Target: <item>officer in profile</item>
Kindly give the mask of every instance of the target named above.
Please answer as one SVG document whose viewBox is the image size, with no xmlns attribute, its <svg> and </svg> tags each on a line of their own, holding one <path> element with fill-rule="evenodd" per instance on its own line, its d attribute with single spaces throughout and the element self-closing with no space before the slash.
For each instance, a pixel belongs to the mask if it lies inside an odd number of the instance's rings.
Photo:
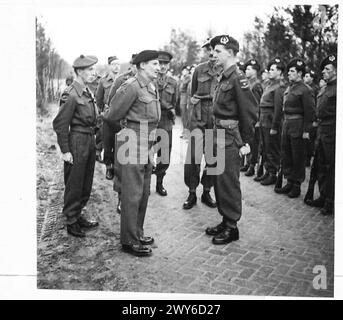
<svg viewBox="0 0 343 320">
<path fill-rule="evenodd" d="M 120 68 L 120 63 L 119 59 L 115 56 L 109 56 L 108 59 L 108 72 L 100 79 L 95 95 L 98 108 L 101 115 L 108 109 L 109 97 L 110 89 L 118 75 Z M 112 135 L 112 131 L 105 122 L 104 125 L 102 119 L 103 118 L 99 117 L 100 121 L 98 121 L 99 133 L 99 138 L 102 142 L 101 149 L 104 148 L 104 157 L 103 161 L 106 166 L 106 179 L 113 180 L 113 163 L 110 161 L 111 157 L 111 148 L 114 143 L 114 139 L 111 139 Z"/>
<path fill-rule="evenodd" d="M 63 214 L 66 216 L 67 232 L 72 235 L 78 237 L 85 237 L 85 233 L 83 229 L 86 229 L 98 226 L 98 222 L 88 220 L 81 214 L 82 210 L 86 205 L 90 196 L 92 187 L 95 162 L 95 128 L 98 112 L 93 95 L 87 85 L 93 81 L 95 77 L 94 65 L 99 61 L 95 56 L 86 56 L 82 55 L 74 61 L 73 66 L 76 76 L 76 78 L 70 86 L 66 88 L 61 97 L 60 102 L 60 109 L 53 121 L 53 128 L 57 135 L 57 141 L 61 150 L 64 163 L 64 179 L 65 185 Z"/>
<path fill-rule="evenodd" d="M 256 100 L 257 104 L 256 113 L 258 119 L 259 116 L 259 105 L 263 92 L 263 88 L 261 83 L 258 78 L 258 74 L 260 70 L 260 65 L 256 59 L 249 59 L 245 64 L 245 74 L 249 82 L 250 88 Z M 253 142 L 251 146 L 251 153 L 247 157 L 247 163 L 249 166 L 248 170 L 245 172 L 245 176 L 253 176 L 255 173 L 255 166 L 258 161 L 258 157 L 260 142 L 261 133 L 259 123 L 258 121 L 255 126 L 255 134 Z"/>
<path fill-rule="evenodd" d="M 217 161 L 225 161 L 224 172 L 214 176 L 214 189 L 219 213 L 222 217 L 221 223 L 214 227 L 210 227 L 206 229 L 206 234 L 213 236 L 212 240 L 213 244 L 220 245 L 228 243 L 239 239 L 239 232 L 236 224 L 240 220 L 242 212 L 242 200 L 239 177 L 240 177 L 240 159 L 251 151 L 249 145 L 254 138 L 254 127 L 257 121 L 256 112 L 257 103 L 250 89 L 249 83 L 244 73 L 237 68 L 236 61 L 236 56 L 239 50 L 239 42 L 229 35 L 220 35 L 211 39 L 210 43 L 213 50 L 213 54 L 217 62 L 223 69 L 218 85 L 214 94 L 213 104 L 214 124 L 215 137 L 219 129 L 225 130 L 225 159 L 217 159 Z M 216 136 L 214 142 L 218 143 Z"/>
<path fill-rule="evenodd" d="M 116 160 L 115 135 L 121 130 L 121 126 L 119 122 L 112 126 L 105 122 L 105 124 L 109 129 L 105 133 L 109 135 L 105 137 L 105 150 L 106 148 L 109 156 L 105 158 L 110 168 L 106 171 L 106 175 L 107 179 L 113 179 L 113 187 L 114 191 L 118 193 L 117 213 L 120 214 L 121 212 L 121 200 L 120 196 L 121 192 L 120 181 L 120 176 L 119 171 L 120 167 Z M 136 66 L 132 63 L 137 54 L 132 54 L 130 62 L 130 66 L 128 70 L 122 74 L 117 77 L 115 81 L 111 87 L 108 100 L 110 104 L 110 102 L 121 85 L 131 78 L 134 77 L 137 72 Z"/>
<path fill-rule="evenodd" d="M 145 236 L 143 227 L 150 191 L 150 186 L 153 163 L 153 158 L 151 154 L 152 147 L 155 141 L 154 133 L 156 130 L 161 114 L 158 91 L 154 83 L 157 78 L 160 68 L 158 57 L 158 51 L 150 50 L 144 50 L 137 55 L 133 62 L 137 67 L 137 74 L 121 85 L 110 102 L 110 108 L 108 113 L 104 115 L 104 120 L 113 126 L 120 120 L 125 128 L 120 132 L 120 136 L 129 137 L 128 141 L 122 144 L 127 145 L 135 152 L 129 153 L 129 157 L 124 159 L 119 147 L 117 153 L 117 159 L 120 166 L 119 173 L 121 176 L 121 216 L 120 239 L 123 250 L 131 254 L 138 256 L 149 256 L 152 252 L 150 245 L 154 243 L 154 238 Z M 133 132 L 135 134 L 133 138 L 129 134 Z M 118 144 L 120 139 L 117 134 Z"/>
<path fill-rule="evenodd" d="M 157 136 L 157 143 L 161 143 L 161 147 L 158 152 L 157 155 L 161 160 L 156 166 L 153 172 L 156 176 L 156 192 L 162 196 L 167 196 L 167 191 L 163 185 L 163 180 L 166 174 L 166 172 L 170 164 L 170 158 L 172 146 L 172 130 L 175 123 L 175 112 L 177 89 L 177 84 L 176 80 L 167 74 L 172 56 L 169 52 L 163 51 L 159 52 L 158 60 L 160 64 L 160 69 L 157 81 L 157 86 L 159 94 L 161 109 L 161 118 L 158 125 Z M 168 134 L 169 141 L 162 139 L 160 134 L 161 130 Z M 162 157 L 163 153 L 169 156 L 167 157 Z"/>
<path fill-rule="evenodd" d="M 320 66 L 325 84 L 321 89 L 317 97 L 317 107 L 318 129 L 317 135 L 318 177 L 318 181 L 320 197 L 307 204 L 312 206 L 321 208 L 320 213 L 324 215 L 330 215 L 334 214 L 335 182 L 335 149 L 336 127 L 336 111 L 337 89 L 337 57 L 335 54 L 331 54 L 322 61 Z"/>
<path fill-rule="evenodd" d="M 303 82 L 303 78 L 306 68 L 305 62 L 302 59 L 296 58 L 291 60 L 287 66 L 288 73 L 288 77 L 290 84 L 284 93 L 283 106 L 284 122 L 283 122 L 281 142 L 282 158 L 282 166 L 285 178 L 287 179 L 287 184 L 281 188 L 275 188 L 276 193 L 286 194 L 291 198 L 295 198 L 299 196 L 301 191 L 300 185 L 305 179 L 305 141 L 309 139 L 309 133 L 312 127 L 312 123 L 315 118 L 314 99 L 312 90 Z"/>
<path fill-rule="evenodd" d="M 190 130 L 200 129 L 201 133 L 191 135 L 188 145 L 187 150 L 186 162 L 184 166 L 184 181 L 189 190 L 188 196 L 186 200 L 183 204 L 183 209 L 191 209 L 197 202 L 196 190 L 201 181 L 203 188 L 203 192 L 200 200 L 209 207 L 216 208 L 216 203 L 210 195 L 210 191 L 213 186 L 213 181 L 212 176 L 206 174 L 208 166 L 207 161 L 200 180 L 201 160 L 204 153 L 205 129 L 213 129 L 213 103 L 214 91 L 217 84 L 217 77 L 221 69 L 214 64 L 216 60 L 213 56 L 210 44 L 210 39 L 207 39 L 202 46 L 206 52 L 209 59 L 195 67 L 190 84 L 191 88 L 190 97 L 190 103 L 192 111 L 190 114 Z"/>
</svg>

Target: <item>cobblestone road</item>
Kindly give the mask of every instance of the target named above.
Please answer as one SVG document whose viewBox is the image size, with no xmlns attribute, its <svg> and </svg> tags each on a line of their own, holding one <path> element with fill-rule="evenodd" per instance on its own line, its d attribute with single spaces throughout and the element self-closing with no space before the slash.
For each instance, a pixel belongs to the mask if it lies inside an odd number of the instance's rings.
<svg viewBox="0 0 343 320">
<path fill-rule="evenodd" d="M 152 178 L 151 191 L 145 225 L 145 234 L 153 236 L 156 242 L 153 248 L 153 256 L 146 258 L 138 258 L 121 252 L 119 242 L 119 229 L 120 217 L 114 210 L 117 199 L 112 190 L 111 182 L 104 178 L 105 167 L 97 162 L 92 196 L 86 211 L 101 222 L 98 230 L 90 231 L 86 239 L 80 240 L 67 236 L 59 213 L 54 232 L 41 240 L 38 253 L 38 288 L 46 288 L 130 291 L 145 292 L 191 293 L 239 295 L 310 296 L 333 297 L 334 259 L 334 218 L 321 216 L 318 209 L 311 208 L 303 204 L 303 196 L 307 186 L 303 185 L 301 197 L 297 199 L 275 194 L 272 187 L 265 187 L 242 175 L 241 184 L 243 195 L 243 216 L 239 223 L 240 240 L 224 246 L 215 246 L 211 244 L 211 238 L 204 234 L 205 227 L 217 224 L 221 219 L 216 209 L 209 209 L 200 202 L 201 188 L 197 190 L 198 202 L 195 207 L 187 211 L 182 209 L 182 204 L 187 196 L 187 189 L 183 181 L 183 168 L 181 164 L 188 143 L 180 138 L 180 124 L 179 119 L 174 129 L 173 146 L 173 159 L 164 183 L 169 195 L 164 198 L 155 193 L 155 177 Z M 317 265 L 325 266 L 327 273 L 327 289 L 314 290 L 313 285 L 314 274 L 312 269 Z M 72 255 L 65 255 L 68 250 L 73 251 Z M 65 278 L 65 274 L 71 275 Z"/>
</svg>

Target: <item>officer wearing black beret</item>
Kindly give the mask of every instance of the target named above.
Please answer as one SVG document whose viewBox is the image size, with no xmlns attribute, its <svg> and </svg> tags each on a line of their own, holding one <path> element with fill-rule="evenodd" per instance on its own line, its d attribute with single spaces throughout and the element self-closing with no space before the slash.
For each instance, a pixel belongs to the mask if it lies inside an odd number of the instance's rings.
<svg viewBox="0 0 343 320">
<path fill-rule="evenodd" d="M 112 165 L 112 169 L 109 172 L 109 178 L 113 178 L 113 188 L 118 194 L 117 213 L 121 214 L 121 202 L 120 198 L 121 190 L 120 183 L 121 185 L 119 171 L 120 166 L 117 165 L 115 153 L 116 152 L 115 147 L 115 135 L 121 130 L 121 126 L 118 121 L 112 128 L 112 135 L 113 139 L 111 143 L 111 148 L 108 160 Z M 111 87 L 109 94 L 108 101 L 109 106 L 110 102 L 121 85 L 131 78 L 134 77 L 137 71 L 136 66 L 132 63 L 137 54 L 132 54 L 130 61 L 130 66 L 128 70 L 122 74 L 117 77 Z M 108 123 L 105 122 L 104 125 L 108 126 Z"/>
<path fill-rule="evenodd" d="M 256 113 L 257 103 L 250 89 L 248 81 L 243 72 L 238 69 L 236 63 L 237 59 L 236 56 L 239 49 L 239 45 L 237 41 L 228 35 L 220 35 L 211 39 L 211 45 L 216 62 L 223 70 L 214 94 L 213 104 L 215 143 L 218 143 L 216 137 L 218 130 L 223 129 L 225 133 L 225 159 L 217 159 L 217 169 L 219 161 L 224 161 L 224 172 L 214 175 L 214 189 L 217 202 L 218 211 L 222 216 L 222 221 L 219 225 L 212 227 L 206 229 L 206 234 L 214 236 L 212 240 L 213 244 L 225 244 L 239 239 L 239 232 L 236 224 L 240 220 L 242 212 L 242 201 L 239 178 L 240 174 L 240 158 L 250 152 L 249 143 L 253 140 L 254 134 L 254 127 L 257 120 Z"/>
<path fill-rule="evenodd" d="M 66 88 L 61 97 L 60 102 L 60 108 L 56 116 L 53 121 L 53 128 L 57 135 L 57 140 L 61 150 L 64 163 L 64 177 L 65 185 L 63 213 L 66 217 L 67 229 L 68 233 L 77 237 L 84 237 L 85 235 L 83 228 L 89 228 L 97 226 L 97 222 L 88 220 L 81 215 L 82 210 L 86 205 L 91 193 L 95 162 L 95 143 L 94 130 L 98 113 L 93 94 L 86 85 L 94 80 L 95 76 L 94 66 L 98 60 L 95 56 L 86 56 L 82 55 L 74 61 L 73 66 L 76 76 L 76 78 L 70 86 Z"/>
<path fill-rule="evenodd" d="M 257 118 L 259 115 L 259 107 L 260 101 L 263 91 L 262 85 L 258 78 L 258 74 L 260 70 L 260 65 L 256 59 L 249 59 L 245 64 L 245 74 L 249 82 L 250 88 L 256 100 L 257 104 L 256 112 Z M 253 176 L 255 173 L 255 166 L 258 160 L 258 154 L 260 142 L 260 135 L 261 137 L 260 129 L 258 121 L 255 126 L 255 134 L 253 142 L 251 146 L 251 153 L 247 157 L 248 170 L 246 171 L 245 176 Z"/>
<path fill-rule="evenodd" d="M 336 54 L 329 54 L 321 63 L 321 69 L 323 77 L 327 84 L 319 93 L 317 97 L 317 116 L 318 120 L 317 153 L 318 158 L 317 162 L 318 168 L 318 182 L 320 194 L 320 197 L 307 204 L 317 207 L 321 207 L 321 214 L 326 215 L 331 215 L 334 213 L 335 183 L 335 148 L 336 126 L 336 108 L 337 86 L 337 58 Z"/>
<path fill-rule="evenodd" d="M 309 138 L 309 133 L 315 118 L 315 112 L 314 97 L 312 91 L 308 86 L 304 84 L 303 79 L 306 69 L 306 64 L 302 59 L 296 58 L 289 62 L 287 66 L 288 73 L 288 77 L 290 84 L 284 94 L 283 110 L 284 118 L 281 141 L 282 157 L 282 164 L 284 176 L 287 180 L 287 184 L 281 188 L 275 188 L 275 192 L 279 193 L 288 194 L 288 197 L 293 198 L 298 197 L 301 191 L 300 187 L 305 178 L 305 140 Z"/>
<path fill-rule="evenodd" d="M 277 179 L 276 175 L 280 165 L 280 150 L 282 110 L 283 96 L 286 86 L 282 79 L 285 67 L 284 64 L 280 58 L 276 57 L 270 61 L 267 66 L 269 79 L 265 88 L 264 89 L 260 102 L 259 117 L 260 130 L 262 135 L 262 150 L 266 172 L 263 176 L 255 177 L 254 180 L 259 182 L 263 185 L 270 185 L 275 184 Z"/>
<path fill-rule="evenodd" d="M 114 127 L 120 120 L 124 128 L 116 136 L 116 144 L 119 148 L 116 152 L 116 161 L 120 167 L 119 171 L 121 183 L 121 223 L 120 240 L 124 251 L 137 256 L 147 256 L 152 254 L 150 246 L 154 241 L 153 237 L 144 236 L 144 222 L 150 191 L 151 176 L 153 164 L 151 154 L 152 147 L 155 140 L 154 133 L 157 127 L 161 114 L 158 91 L 154 83 L 157 78 L 160 67 L 158 59 L 158 51 L 150 50 L 143 50 L 132 61 L 137 67 L 137 74 L 121 85 L 110 102 L 109 112 L 104 115 L 104 120 Z M 129 146 L 130 150 L 126 158 L 125 146 Z M 128 137 L 129 141 L 122 141 Z M 131 133 L 135 134 L 133 139 Z M 124 148 L 124 152 L 119 151 Z"/>
</svg>

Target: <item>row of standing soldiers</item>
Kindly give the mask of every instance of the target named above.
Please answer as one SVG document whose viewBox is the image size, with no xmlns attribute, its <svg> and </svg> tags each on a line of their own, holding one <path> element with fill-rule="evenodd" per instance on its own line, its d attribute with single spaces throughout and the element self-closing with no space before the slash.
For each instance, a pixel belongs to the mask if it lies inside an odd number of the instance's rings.
<svg viewBox="0 0 343 320">
<path fill-rule="evenodd" d="M 224 220 L 217 226 L 206 230 L 207 235 L 214 235 L 213 244 L 224 244 L 238 239 L 237 221 L 241 218 L 241 193 L 239 185 L 239 156 L 247 155 L 248 170 L 253 176 L 258 158 L 266 173 L 259 172 L 255 179 L 265 185 L 276 183 L 276 175 L 280 168 L 287 181 L 286 186 L 275 186 L 276 193 L 287 193 L 290 198 L 300 196 L 300 186 L 305 177 L 305 141 L 309 140 L 314 121 L 318 124 L 316 149 L 313 165 L 316 169 L 320 192 L 320 196 L 317 200 L 308 199 L 307 203 L 314 206 L 321 206 L 323 214 L 333 214 L 334 191 L 335 112 L 336 108 L 336 55 L 330 55 L 322 63 L 321 67 L 326 84 L 317 96 L 317 113 L 315 117 L 315 96 L 313 90 L 302 81 L 307 67 L 302 59 L 294 59 L 287 66 L 289 86 L 282 77 L 285 67 L 280 58 L 273 59 L 268 65 L 268 80 L 262 84 L 257 80 L 258 62 L 252 58 L 245 65 L 245 74 L 232 64 L 239 49 L 238 42 L 231 37 L 225 35 L 216 37 L 203 44 L 209 55 L 209 60 L 195 67 L 189 86 L 189 97 L 181 99 L 182 118 L 187 114 L 188 121 L 182 122 L 192 130 L 196 128 L 203 132 L 207 129 L 225 128 L 225 173 L 214 178 L 206 173 L 212 164 L 206 163 L 200 180 L 200 164 L 194 161 L 204 150 L 193 138 L 188 142 L 187 157 L 193 161 L 184 164 L 184 180 L 189 189 L 189 195 L 183 205 L 184 210 L 192 208 L 196 202 L 196 189 L 201 182 L 203 186 L 202 202 L 212 208 L 217 207 Z M 103 136 L 106 177 L 114 180 L 114 188 L 125 205 L 121 219 L 121 241 L 124 248 L 135 255 L 149 255 L 152 250 L 144 246 L 153 244 L 154 238 L 144 236 L 143 223 L 149 194 L 151 169 L 157 176 L 156 191 L 164 197 L 168 194 L 162 183 L 170 161 L 160 163 L 154 168 L 150 165 L 141 167 L 123 166 L 117 163 L 115 154 L 118 144 L 114 137 L 124 128 L 138 130 L 137 123 L 145 119 L 149 124 L 169 134 L 168 145 L 164 145 L 170 158 L 172 143 L 172 130 L 175 119 L 175 107 L 178 89 L 176 80 L 167 75 L 171 55 L 167 52 L 147 50 L 132 58 L 131 70 L 118 77 L 110 73 L 101 79 L 95 93 L 97 104 L 86 83 L 90 83 L 89 69 L 96 63 L 94 56 L 81 56 L 73 63 L 78 79 L 62 94 L 60 110 L 53 123 L 65 163 L 65 179 L 66 183 L 64 213 L 67 217 L 68 233 L 78 236 L 84 236 L 82 229 L 96 226 L 98 222 L 86 220 L 80 213 L 88 201 L 94 172 L 93 153 L 86 153 L 94 147 L 85 133 L 92 135 L 97 131 Z M 96 123 L 98 108 L 105 120 L 102 125 Z M 213 185 L 217 202 L 209 194 Z M 110 56 L 109 64 L 117 60 Z M 140 66 L 138 74 L 133 65 Z M 117 210 L 122 211 L 119 200 Z M 225 61 L 218 65 L 217 60 Z M 139 194 L 139 199 L 133 196 Z"/>
</svg>

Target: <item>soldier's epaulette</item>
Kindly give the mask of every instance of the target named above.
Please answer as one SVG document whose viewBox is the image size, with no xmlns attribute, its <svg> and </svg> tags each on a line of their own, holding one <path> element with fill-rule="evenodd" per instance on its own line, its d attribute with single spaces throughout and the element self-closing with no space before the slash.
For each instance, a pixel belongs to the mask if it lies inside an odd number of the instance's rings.
<svg viewBox="0 0 343 320">
<path fill-rule="evenodd" d="M 248 80 L 245 75 L 241 70 L 237 70 L 237 73 L 239 82 L 241 89 L 247 89 L 249 88 L 249 84 Z"/>
</svg>

